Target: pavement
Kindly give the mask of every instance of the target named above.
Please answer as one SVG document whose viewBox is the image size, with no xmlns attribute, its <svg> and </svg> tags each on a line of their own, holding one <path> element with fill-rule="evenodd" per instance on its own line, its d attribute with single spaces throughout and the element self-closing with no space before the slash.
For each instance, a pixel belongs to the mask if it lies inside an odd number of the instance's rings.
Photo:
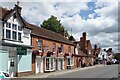
<svg viewBox="0 0 120 80">
<path fill-rule="evenodd" d="M 19 77 L 17 78 L 48 78 L 54 76 L 65 74 L 74 72 L 82 70 L 85 70 L 93 68 L 105 66 L 103 65 L 96 65 L 94 66 L 86 67 L 82 68 L 78 67 L 80 68 L 68 69 L 70 70 L 66 69 L 68 70 L 62 70 L 48 73 L 40 73 L 32 75 Z"/>
</svg>

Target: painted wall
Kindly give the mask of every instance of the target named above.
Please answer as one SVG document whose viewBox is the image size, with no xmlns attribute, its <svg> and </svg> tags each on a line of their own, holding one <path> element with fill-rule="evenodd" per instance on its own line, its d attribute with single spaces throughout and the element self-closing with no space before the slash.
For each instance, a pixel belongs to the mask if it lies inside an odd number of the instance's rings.
<svg viewBox="0 0 120 80">
<path fill-rule="evenodd" d="M 29 45 L 30 47 L 31 43 L 31 35 L 30 37 L 31 30 L 26 28 L 23 28 L 22 35 L 22 42 L 24 43 L 19 42 L 9 41 L 10 40 L 5 40 L 5 42 L 14 44 L 25 45 Z M 12 15 L 9 16 L 11 16 L 7 21 L 7 22 L 15 24 L 20 26 L 24 26 L 22 25 L 21 24 L 21 23 L 19 19 L 17 18 L 15 19 L 14 20 Z M 6 22 L 4 25 L 4 28 L 6 28 L 5 25 L 6 27 Z M 5 34 L 7 33 L 4 33 L 4 39 L 6 35 Z M 26 32 L 28 35 L 29 36 L 25 36 Z M 11 24 L 11 26 L 12 26 L 12 25 Z M 4 30 L 4 32 L 5 32 L 5 31 Z"/>
<path fill-rule="evenodd" d="M 4 50 L 0 50 L 0 71 L 4 71 L 7 72 L 8 66 L 8 59 L 9 55 L 7 51 Z"/>
</svg>

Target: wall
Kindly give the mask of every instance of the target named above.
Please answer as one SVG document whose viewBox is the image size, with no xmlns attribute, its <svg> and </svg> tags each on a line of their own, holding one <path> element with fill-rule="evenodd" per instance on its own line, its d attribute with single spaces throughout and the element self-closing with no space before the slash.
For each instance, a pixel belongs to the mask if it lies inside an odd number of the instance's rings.
<svg viewBox="0 0 120 80">
<path fill-rule="evenodd" d="M 3 71 L 7 72 L 8 66 L 8 59 L 9 55 L 7 51 L 5 50 L 0 50 L 0 71 Z"/>
<path fill-rule="evenodd" d="M 30 47 L 31 43 L 31 35 L 30 37 L 31 30 L 26 28 L 23 28 L 22 35 L 22 42 L 14 41 L 4 40 L 5 42 L 14 44 L 23 45 L 29 45 Z M 12 15 L 8 15 L 11 17 L 9 18 L 8 18 L 7 22 L 17 24 L 15 25 L 23 26 L 19 19 L 17 18 L 15 19 L 14 20 Z M 28 36 L 26 37 L 25 38 L 25 34 L 23 33 L 28 33 Z M 6 35 L 5 34 L 7 33 L 4 33 L 4 39 Z M 6 23 L 3 25 L 6 26 Z M 4 28 L 6 28 L 5 26 Z M 4 32 L 5 32 L 5 31 L 4 30 Z"/>
</svg>

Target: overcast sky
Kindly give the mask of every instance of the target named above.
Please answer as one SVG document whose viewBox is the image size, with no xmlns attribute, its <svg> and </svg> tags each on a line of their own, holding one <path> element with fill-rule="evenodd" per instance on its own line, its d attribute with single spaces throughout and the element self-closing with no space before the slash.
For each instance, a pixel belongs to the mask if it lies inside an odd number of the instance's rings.
<svg viewBox="0 0 120 80">
<path fill-rule="evenodd" d="M 118 52 L 118 13 L 118 0 L 86 0 L 86 2 L 83 0 L 43 0 L 45 1 L 39 0 L 30 0 L 32 1 L 26 0 L 20 0 L 20 5 L 22 8 L 22 17 L 30 23 L 34 24 L 39 26 L 44 20 L 48 19 L 52 15 L 56 16 L 61 22 L 65 28 L 66 29 L 70 32 L 69 33 L 73 35 L 77 41 L 79 40 L 82 35 L 82 34 L 85 30 L 87 33 L 87 39 L 91 40 L 92 45 L 97 44 L 101 47 L 103 48 L 107 48 L 112 47 L 114 51 L 114 52 Z M 14 4 L 16 4 L 17 0 L 9 0 L 5 2 L 4 0 L 0 0 L 2 3 L 1 5 L 9 9 L 14 7 Z M 12 2 L 7 2 L 10 1 Z M 71 31 L 72 28 L 72 33 Z M 120 53 L 120 50 L 119 51 Z"/>
</svg>

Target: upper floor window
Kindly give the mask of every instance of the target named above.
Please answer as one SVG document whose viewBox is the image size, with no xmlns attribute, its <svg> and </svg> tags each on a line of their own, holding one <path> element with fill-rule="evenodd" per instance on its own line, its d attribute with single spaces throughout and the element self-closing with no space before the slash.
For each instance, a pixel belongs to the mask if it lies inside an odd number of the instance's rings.
<svg viewBox="0 0 120 80">
<path fill-rule="evenodd" d="M 54 52 L 56 52 L 56 45 L 57 44 L 53 43 L 52 50 Z"/>
<path fill-rule="evenodd" d="M 12 38 L 13 40 L 17 40 L 17 32 L 16 31 L 12 31 Z"/>
<path fill-rule="evenodd" d="M 17 30 L 17 25 L 16 24 L 12 24 L 12 28 L 13 30 Z"/>
<path fill-rule="evenodd" d="M 11 23 L 8 23 L 7 21 L 6 26 L 7 28 L 11 28 Z"/>
<path fill-rule="evenodd" d="M 13 24 L 8 22 L 6 22 L 6 26 L 4 27 L 7 27 L 3 29 L 4 34 L 3 32 L 4 36 L 4 38 L 7 39 L 12 40 L 21 41 L 22 39 L 22 26 L 21 29 L 19 25 L 19 28 L 17 24 Z"/>
<path fill-rule="evenodd" d="M 11 39 L 11 30 L 6 30 L 6 37 L 7 39 Z"/>
<path fill-rule="evenodd" d="M 18 33 L 18 41 L 21 41 L 21 33 Z"/>
<path fill-rule="evenodd" d="M 21 31 L 22 31 L 22 27 L 20 26 L 18 26 L 18 30 Z"/>
<path fill-rule="evenodd" d="M 71 51 L 71 47 L 69 45 L 68 47 L 68 53 L 72 52 Z"/>
<path fill-rule="evenodd" d="M 42 45 L 43 41 L 39 39 L 38 42 L 38 50 L 42 51 Z"/>
<path fill-rule="evenodd" d="M 61 53 L 62 55 L 63 49 L 63 45 L 61 44 L 59 48 L 59 53 Z"/>
</svg>

